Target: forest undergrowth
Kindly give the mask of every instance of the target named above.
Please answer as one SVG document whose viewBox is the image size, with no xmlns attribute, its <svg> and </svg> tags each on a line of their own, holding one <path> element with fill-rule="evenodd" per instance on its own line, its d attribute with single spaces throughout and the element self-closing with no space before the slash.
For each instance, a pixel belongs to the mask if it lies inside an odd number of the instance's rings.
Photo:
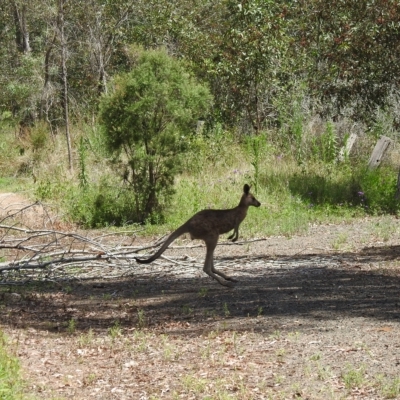
<svg viewBox="0 0 400 400">
<path fill-rule="evenodd" d="M 144 235 L 161 234 L 174 229 L 199 210 L 209 208 L 223 209 L 237 206 L 244 183 L 248 183 L 262 204 L 261 209 L 251 210 L 240 232 L 246 237 L 263 237 L 273 235 L 290 235 L 306 231 L 310 223 L 335 222 L 368 215 L 397 214 L 398 203 L 395 197 L 396 192 L 398 151 L 396 139 L 379 169 L 367 171 L 367 163 L 378 137 L 372 133 L 360 133 L 360 128 L 343 121 L 335 124 L 316 119 L 303 125 L 299 134 L 292 125 L 280 130 L 265 132 L 257 136 L 247 136 L 224 130 L 218 125 L 202 133 L 197 133 L 187 137 L 190 150 L 182 155 L 181 170 L 174 178 L 174 194 L 163 206 L 163 212 L 139 224 Z M 0 165 L 1 176 L 0 187 L 2 191 L 23 191 L 31 199 L 51 203 L 69 221 L 84 227 L 94 228 L 107 226 L 117 229 L 136 222 L 130 219 L 134 195 L 125 183 L 118 167 L 104 151 L 103 138 L 97 125 L 79 124 L 73 126 L 75 171 L 68 170 L 65 140 L 62 134 L 49 134 L 45 125 L 40 124 L 31 130 L 30 136 L 22 138 L 17 136 L 12 128 L 4 129 Z M 339 162 L 338 155 L 349 135 L 358 129 L 358 138 L 351 152 Z"/>
</svg>

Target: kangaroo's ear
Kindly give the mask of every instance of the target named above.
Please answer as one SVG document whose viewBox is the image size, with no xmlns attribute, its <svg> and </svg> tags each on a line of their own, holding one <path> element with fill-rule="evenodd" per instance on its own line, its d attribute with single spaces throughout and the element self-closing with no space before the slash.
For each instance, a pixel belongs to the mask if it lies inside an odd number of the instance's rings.
<svg viewBox="0 0 400 400">
<path fill-rule="evenodd" d="M 251 187 L 247 184 L 245 184 L 243 188 L 243 190 L 246 195 L 249 194 L 250 188 Z"/>
</svg>

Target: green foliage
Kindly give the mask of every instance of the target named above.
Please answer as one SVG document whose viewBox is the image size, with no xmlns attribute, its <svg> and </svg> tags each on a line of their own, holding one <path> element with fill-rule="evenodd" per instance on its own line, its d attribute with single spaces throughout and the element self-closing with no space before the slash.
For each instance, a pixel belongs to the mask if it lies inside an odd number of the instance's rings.
<svg viewBox="0 0 400 400">
<path fill-rule="evenodd" d="M 325 100 L 321 103 L 323 111 L 336 115 L 351 106 L 350 113 L 354 118 L 368 120 L 371 116 L 371 109 L 384 104 L 388 94 L 396 84 L 391 78 L 399 75 L 399 64 L 395 61 L 399 54 L 397 35 L 400 16 L 398 2 L 385 0 L 348 2 L 344 1 L 327 2 L 320 0 L 310 2 L 302 0 L 297 3 L 293 21 L 297 27 L 300 40 L 292 47 L 296 55 L 305 54 L 305 65 L 310 89 L 318 98 Z"/>
<path fill-rule="evenodd" d="M 4 125 L 11 123 L 13 119 L 12 117 L 12 113 L 9 111 L 3 111 L 1 115 L 0 116 L 0 122 L 3 126 Z"/>
<path fill-rule="evenodd" d="M 14 180 L 14 178 L 2 177 L 0 177 L 0 189 L 6 189 L 11 186 Z"/>
<path fill-rule="evenodd" d="M 70 334 L 74 334 L 76 330 L 76 320 L 75 320 L 72 318 L 66 323 L 67 327 L 67 332 Z"/>
<path fill-rule="evenodd" d="M 14 135 L 11 129 L 2 128 L 0 135 L 0 176 L 14 176 L 16 171 L 18 162 L 19 151 L 22 148 L 16 144 L 15 140 Z"/>
<path fill-rule="evenodd" d="M 396 213 L 400 210 L 395 197 L 398 167 L 387 162 L 376 171 L 366 172 L 366 165 L 371 148 L 367 145 L 368 154 L 357 154 L 357 158 L 353 155 L 344 163 L 324 162 L 322 156 L 315 157 L 310 148 L 305 145 L 303 162 L 299 164 L 294 154 L 280 152 L 280 148 L 274 147 L 273 132 L 267 132 L 265 143 L 262 135 L 243 139 L 223 130 L 221 125 L 191 137 L 190 148 L 182 165 L 183 172 L 174 182 L 175 192 L 171 199 L 171 204 L 162 204 L 169 211 L 162 215 L 153 213 L 153 219 L 143 222 L 155 222 L 161 225 L 148 226 L 146 234 L 162 234 L 177 227 L 199 210 L 209 208 L 223 209 L 237 206 L 244 183 L 253 183 L 257 175 L 257 196 L 263 207 L 249 210 L 249 214 L 241 227 L 241 237 L 256 237 L 280 234 L 289 235 L 306 230 L 311 221 L 331 221 L 369 214 Z M 109 171 L 110 163 L 102 157 L 101 144 L 97 129 L 86 131 L 82 158 L 86 177 L 86 185 L 80 185 L 79 168 L 73 181 L 68 181 L 59 166 L 57 153 L 52 164 L 40 161 L 47 168 L 37 169 L 38 179 L 33 187 L 36 199 L 61 202 L 68 218 L 87 228 L 128 224 L 138 220 L 135 207 L 135 195 L 127 184 L 121 186 L 121 178 Z M 15 178 L 1 178 L 0 183 L 2 191 L 15 191 Z M 326 133 L 325 124 L 319 124 L 318 128 L 317 155 L 322 155 L 321 136 Z M 261 139 L 259 151 L 252 146 Z M 10 164 L 16 164 L 15 158 L 10 158 Z M 62 137 L 56 137 L 55 142 L 60 141 Z M 337 132 L 337 124 L 332 131 Z"/>
<path fill-rule="evenodd" d="M 397 187 L 397 177 L 391 168 L 386 167 L 382 167 L 372 171 L 366 171 L 360 178 L 360 190 L 358 191 L 358 195 L 362 204 L 368 213 L 394 213 L 398 212 L 400 206 L 399 201 L 395 198 Z"/>
<path fill-rule="evenodd" d="M 100 114 L 108 150 L 117 157 L 124 180 L 130 187 L 134 196 L 135 221 L 142 222 L 162 213 L 164 204 L 168 202 L 172 192 L 174 176 L 180 170 L 182 153 L 186 151 L 188 142 L 185 136 L 190 135 L 198 118 L 206 113 L 211 101 L 211 97 L 207 88 L 199 84 L 188 74 L 180 63 L 169 56 L 165 50 L 141 51 L 135 66 L 131 72 L 116 77 L 112 92 L 103 98 L 100 105 Z"/>
<path fill-rule="evenodd" d="M 122 335 L 122 329 L 119 321 L 118 320 L 114 322 L 113 326 L 108 329 L 108 332 L 111 338 L 114 340 Z"/>
<path fill-rule="evenodd" d="M 303 83 L 289 83 L 284 91 L 277 93 L 273 100 L 273 104 L 277 114 L 278 130 L 278 134 L 271 139 L 275 145 L 281 147 L 283 151 L 293 154 L 298 163 L 301 164 L 305 161 L 305 156 L 307 152 L 305 145 L 305 123 L 309 115 L 309 105 L 307 104 L 306 87 Z"/>
<path fill-rule="evenodd" d="M 37 112 L 37 103 L 39 98 L 41 87 L 40 76 L 38 72 L 40 68 L 40 58 L 27 54 L 20 56 L 16 65 L 10 65 L 13 61 L 12 55 L 8 53 L 0 62 L 0 70 L 7 70 L 7 74 L 0 74 L 0 85 L 2 88 L 2 95 L 0 103 L 0 111 L 5 112 L 12 110 L 14 116 L 16 116 L 21 120 L 26 120 L 31 118 Z"/>
<path fill-rule="evenodd" d="M 0 398 L 6 400 L 10 400 L 23 399 L 23 385 L 20 374 L 20 368 L 18 360 L 13 356 L 9 352 L 7 348 L 7 342 L 4 334 L 0 331 Z"/>
<path fill-rule="evenodd" d="M 70 183 L 62 179 L 58 179 L 58 176 L 52 177 L 47 177 L 38 181 L 34 188 L 34 194 L 37 199 L 42 201 L 49 200 L 63 200 L 67 198 L 70 191 Z"/>
<path fill-rule="evenodd" d="M 237 155 L 238 146 L 237 137 L 230 131 L 223 129 L 222 124 L 218 123 L 217 124 L 203 133 L 192 136 L 187 155 L 183 161 L 183 170 L 198 173 L 202 173 L 205 165 L 214 167 L 215 168 L 222 164 L 226 164 L 227 159 L 230 160 Z"/>
<path fill-rule="evenodd" d="M 319 206 L 328 205 L 338 207 L 346 205 L 356 205 L 352 202 L 358 199 L 354 196 L 357 191 L 357 186 L 352 173 L 345 168 L 338 167 L 333 171 L 322 164 L 315 168 L 308 168 L 294 174 L 289 181 L 289 187 L 293 195 L 299 196 L 304 204 L 311 209 Z"/>
<path fill-rule="evenodd" d="M 373 118 L 373 122 L 369 130 L 369 134 L 377 141 L 381 136 L 387 136 L 391 138 L 396 139 L 397 135 L 397 127 L 399 123 L 400 119 L 400 115 L 398 107 L 399 102 L 400 98 L 399 98 L 398 94 L 391 94 L 386 101 L 387 105 L 383 108 L 379 107 L 375 110 Z"/>
<path fill-rule="evenodd" d="M 250 155 L 250 163 L 254 169 L 254 173 L 250 183 L 253 187 L 253 192 L 258 193 L 259 182 L 260 178 L 262 161 L 266 154 L 266 151 L 268 147 L 267 143 L 267 139 L 265 133 L 261 133 L 260 135 L 250 135 L 246 137 L 247 147 L 248 154 Z"/>
<path fill-rule="evenodd" d="M 273 105 L 277 96 L 282 96 L 299 78 L 308 83 L 306 88 L 325 117 L 340 115 L 351 105 L 350 114 L 357 118 L 372 118 L 377 104 L 383 106 L 389 93 L 398 87 L 399 63 L 398 35 L 399 7 L 398 2 L 379 0 L 372 2 L 325 2 L 321 0 L 288 2 L 281 0 L 254 0 L 243 2 L 220 0 L 210 2 L 173 0 L 129 2 L 117 0 L 111 1 L 72 2 L 65 12 L 65 29 L 67 38 L 79 37 L 80 41 L 72 40 L 67 41 L 69 86 L 73 95 L 71 106 L 74 116 L 85 118 L 97 107 L 98 95 L 104 91 L 109 77 L 129 69 L 131 61 L 126 50 L 130 43 L 139 43 L 148 48 L 155 48 L 164 42 L 189 65 L 199 78 L 209 82 L 216 100 L 215 118 L 231 126 L 240 120 L 246 119 L 246 130 L 264 128 L 266 124 L 280 120 Z M 0 108 L 22 118 L 28 111 L 36 118 L 49 118 L 56 125 L 62 106 L 59 94 L 59 47 L 57 8 L 36 0 L 27 7 L 21 2 L 4 1 L 0 5 L 1 20 L 0 25 L 0 86 L 3 90 Z M 30 49 L 20 48 L 24 34 L 29 39 Z"/>
<path fill-rule="evenodd" d="M 382 384 L 381 385 L 381 391 L 385 398 L 390 399 L 395 399 L 399 397 L 400 395 L 400 378 L 389 379 L 385 379 L 382 377 L 378 377 L 378 380 L 383 381 L 378 383 Z"/>
<path fill-rule="evenodd" d="M 78 149 L 79 165 L 79 172 L 78 177 L 79 181 L 79 185 L 82 189 L 88 186 L 87 166 L 86 167 L 87 161 L 87 144 L 83 136 L 81 136 L 79 143 Z"/>
<path fill-rule="evenodd" d="M 99 184 L 93 184 L 74 189 L 70 189 L 64 199 L 64 205 L 67 211 L 69 218 L 85 227 L 92 228 L 107 226 L 122 226 L 137 221 L 137 216 L 135 213 L 135 209 L 132 205 L 135 201 L 135 195 L 128 188 L 120 187 L 110 178 L 104 177 Z"/>
<path fill-rule="evenodd" d="M 363 165 L 351 167 L 344 165 L 337 165 L 333 168 L 326 164 L 318 164 L 313 167 L 311 166 L 303 170 L 292 175 L 289 180 L 289 187 L 292 193 L 300 198 L 303 203 L 311 209 L 320 209 L 328 206 L 336 208 L 358 208 L 364 212 L 370 214 L 396 213 L 399 209 L 399 202 L 395 197 L 397 186 L 396 187 L 397 176 L 393 168 L 387 167 L 382 167 L 373 171 L 367 171 Z"/>
<path fill-rule="evenodd" d="M 208 83 L 216 100 L 212 118 L 228 126 L 257 132 L 280 123 L 279 111 L 276 107 L 277 98 L 285 96 L 288 90 L 300 80 L 307 83 L 305 90 L 312 99 L 314 108 L 324 117 L 335 117 L 345 113 L 358 120 L 374 121 L 375 108 L 387 106 L 388 95 L 398 90 L 399 63 L 398 26 L 400 21 L 399 2 L 385 0 L 351 2 L 339 1 L 327 3 L 322 0 L 289 2 L 282 0 L 252 0 L 241 2 L 230 0 L 217 0 L 212 2 L 176 0 L 126 2 L 122 0 L 108 1 L 94 1 L 87 2 L 74 1 L 65 10 L 66 45 L 68 53 L 68 84 L 71 94 L 71 118 L 89 119 L 98 104 L 99 95 L 107 90 L 108 78 L 130 69 L 132 62 L 127 49 L 131 43 L 137 43 L 147 48 L 156 48 L 163 43 L 183 60 L 199 79 Z M 59 73 L 60 53 L 59 37 L 60 23 L 57 7 L 42 1 L 34 0 L 27 6 L 22 2 L 0 1 L 0 32 L 0 86 L 2 90 L 0 113 L 7 112 L 18 121 L 28 118 L 42 119 L 59 126 L 63 103 L 60 99 Z"/>
<path fill-rule="evenodd" d="M 321 136 L 321 140 L 322 158 L 324 162 L 328 164 L 333 162 L 336 160 L 338 153 L 338 139 L 336 135 L 334 126 L 331 122 L 327 122 L 325 132 Z"/>
<path fill-rule="evenodd" d="M 142 309 L 138 309 L 137 312 L 137 324 L 139 328 L 143 328 L 145 327 L 147 323 L 147 319 L 145 313 L 146 312 Z"/>
<path fill-rule="evenodd" d="M 38 151 L 44 149 L 48 141 L 49 137 L 48 127 L 46 123 L 40 121 L 35 124 L 35 126 L 31 128 L 30 140 L 33 151 Z"/>
<path fill-rule="evenodd" d="M 35 197 L 39 200 L 45 200 L 50 199 L 54 197 L 53 195 L 52 184 L 49 180 L 45 180 L 40 182 L 39 183 L 35 190 Z"/>
<path fill-rule="evenodd" d="M 342 376 L 341 376 L 347 389 L 351 389 L 355 387 L 361 387 L 363 384 L 365 380 L 365 367 L 363 366 L 357 369 L 353 368 L 353 367 L 348 365 L 344 371 L 342 371 Z"/>
<path fill-rule="evenodd" d="M 229 0 L 199 6 L 199 14 L 207 16 L 204 20 L 186 16 L 187 26 L 181 31 L 183 52 L 193 63 L 193 67 L 198 75 L 210 82 L 216 102 L 215 118 L 230 126 L 242 123 L 243 130 L 260 132 L 267 124 L 271 111 L 271 100 L 279 89 L 279 83 L 282 77 L 286 75 L 284 57 L 289 42 L 286 30 L 286 20 L 282 14 L 284 7 L 279 1 L 254 0 L 243 2 L 239 2 Z"/>
</svg>

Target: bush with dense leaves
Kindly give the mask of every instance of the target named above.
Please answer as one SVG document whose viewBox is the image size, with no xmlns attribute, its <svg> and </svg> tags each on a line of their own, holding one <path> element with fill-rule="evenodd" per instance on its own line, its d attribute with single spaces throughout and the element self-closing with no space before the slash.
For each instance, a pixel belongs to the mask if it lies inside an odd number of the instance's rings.
<svg viewBox="0 0 400 400">
<path fill-rule="evenodd" d="M 134 222 L 142 222 L 154 218 L 159 219 L 163 211 L 163 205 L 167 204 L 173 190 L 174 177 L 180 170 L 182 154 L 187 150 L 189 142 L 188 137 L 195 131 L 197 120 L 206 114 L 211 102 L 211 96 L 207 87 L 196 82 L 179 61 L 168 55 L 166 51 L 162 50 L 141 51 L 132 71 L 115 77 L 112 91 L 102 99 L 100 106 L 100 116 L 107 149 L 114 157 L 124 181 L 130 188 L 134 197 L 132 206 L 135 215 Z"/>
</svg>

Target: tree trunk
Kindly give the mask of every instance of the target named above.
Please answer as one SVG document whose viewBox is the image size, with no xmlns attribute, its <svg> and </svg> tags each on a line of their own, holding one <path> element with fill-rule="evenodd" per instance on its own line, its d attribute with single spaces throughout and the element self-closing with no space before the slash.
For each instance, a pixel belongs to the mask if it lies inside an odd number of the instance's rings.
<svg viewBox="0 0 400 400">
<path fill-rule="evenodd" d="M 156 187 L 156 179 L 154 171 L 154 166 L 152 162 L 151 161 L 148 167 L 149 177 L 149 184 L 150 188 L 149 189 L 148 196 L 145 208 L 145 217 L 148 218 L 155 211 L 157 204 L 157 198 L 155 189 Z"/>
<path fill-rule="evenodd" d="M 66 43 L 64 31 L 64 0 L 59 0 L 59 29 L 61 49 L 61 74 L 63 89 L 63 108 L 65 124 L 65 129 L 67 144 L 68 155 L 69 169 L 72 173 L 73 169 L 72 151 L 71 144 L 71 140 L 69 128 L 69 121 L 68 98 L 68 80 L 66 62 Z"/>
<path fill-rule="evenodd" d="M 13 8 L 15 27 L 16 31 L 15 38 L 17 48 L 20 52 L 25 54 L 30 52 L 31 50 L 29 37 L 29 33 L 26 21 L 26 5 L 24 4 L 19 8 L 15 0 L 12 4 Z"/>
<path fill-rule="evenodd" d="M 39 114 L 39 118 L 42 119 L 46 116 L 46 122 L 47 120 L 51 126 L 48 116 L 48 90 L 50 79 L 50 60 L 51 54 L 55 46 L 57 37 L 57 33 L 55 33 L 47 48 L 45 53 L 44 66 L 44 78 L 43 89 L 41 97 L 41 101 Z"/>
</svg>

